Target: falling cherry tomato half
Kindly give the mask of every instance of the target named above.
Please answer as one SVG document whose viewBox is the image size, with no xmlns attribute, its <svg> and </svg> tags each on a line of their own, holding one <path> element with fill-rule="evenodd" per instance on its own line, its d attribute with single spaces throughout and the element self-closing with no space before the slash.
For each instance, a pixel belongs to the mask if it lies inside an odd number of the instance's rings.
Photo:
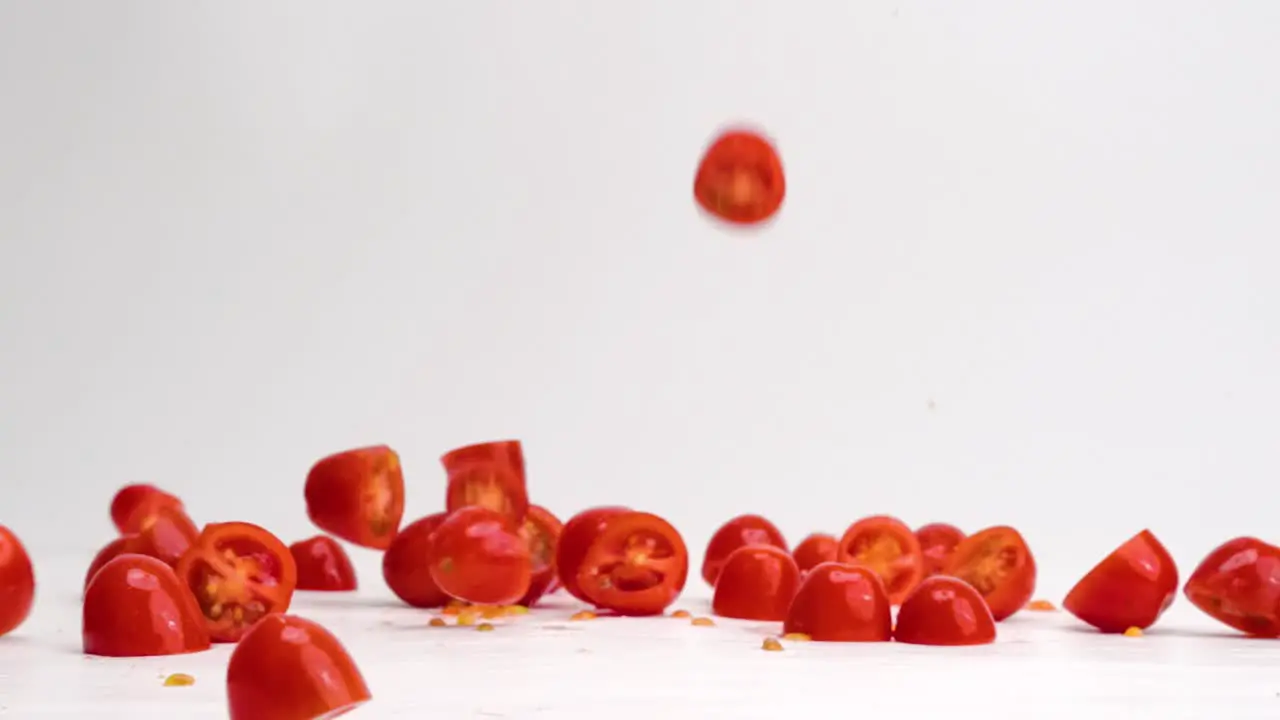
<svg viewBox="0 0 1280 720">
<path fill-rule="evenodd" d="M 800 570 L 791 554 L 782 548 L 764 545 L 743 546 L 732 553 L 722 566 L 713 594 L 712 609 L 716 615 L 730 618 L 765 621 L 783 621 L 798 590 L 801 580 Z"/>
<path fill-rule="evenodd" d="M 891 603 L 898 606 L 923 577 L 923 558 L 918 541 L 913 531 L 901 521 L 891 516 L 879 515 L 865 518 L 854 523 L 847 529 L 839 542 L 839 561 L 848 564 L 857 564 L 871 569 L 880 575 Z"/>
<path fill-rule="evenodd" d="M 940 575 L 924 579 L 901 604 L 894 629 L 894 639 L 900 642 L 919 645 L 958 646 L 989 644 L 996 640 L 996 623 L 986 603 L 978 591 L 960 579 Z"/>
<path fill-rule="evenodd" d="M 384 550 L 390 545 L 400 525 L 404 511 L 405 495 L 404 481 L 399 456 L 395 451 L 384 445 L 354 449 L 330 455 L 316 462 L 307 475 L 304 492 L 308 516 L 317 527 L 330 534 L 362 547 Z"/>
<path fill-rule="evenodd" d="M 612 518 L 631 511 L 629 508 L 617 506 L 604 506 L 587 509 L 570 518 L 563 526 L 556 549 L 556 566 L 557 576 L 563 588 L 573 597 L 583 602 L 590 602 L 577 585 L 577 575 L 586 557 L 591 544 Z"/>
<path fill-rule="evenodd" d="M 480 605 L 510 605 L 521 599 L 528 590 L 532 577 L 532 562 L 528 547 L 506 515 L 481 506 L 468 506 L 450 513 L 433 532 L 429 540 L 426 558 L 432 578 L 438 587 L 453 598 Z"/>
<path fill-rule="evenodd" d="M 514 440 L 475 444 L 455 449 L 442 456 L 441 462 L 447 474 L 446 509 L 450 512 L 468 506 L 481 506 L 508 516 L 518 526 L 522 523 L 529 506 L 526 483 L 525 466 L 521 442 Z"/>
<path fill-rule="evenodd" d="M 427 560 L 431 535 L 446 517 L 446 513 L 437 513 L 417 520 L 403 527 L 383 556 L 382 569 L 384 580 L 395 595 L 410 606 L 424 608 L 443 607 L 451 598 L 432 580 L 430 566 Z"/>
<path fill-rule="evenodd" d="M 555 563 L 558 538 L 563 528 L 560 520 L 542 506 L 530 505 L 519 534 L 529 548 L 532 564 L 532 576 L 529 588 L 519 603 L 529 608 L 550 591 L 557 574 Z"/>
<path fill-rule="evenodd" d="M 815 641 L 846 642 L 881 642 L 890 640 L 892 633 L 892 610 L 880 576 L 872 569 L 836 562 L 827 562 L 812 568 L 803 580 L 789 609 L 784 622 L 784 634 L 805 634 Z"/>
<path fill-rule="evenodd" d="M 192 591 L 206 620 L 210 635 L 214 642 L 236 642 L 264 615 L 288 611 L 297 580 L 297 569 L 289 549 L 274 535 L 259 526 L 241 522 L 208 524 L 176 567 L 177 574 Z"/>
<path fill-rule="evenodd" d="M 742 547 L 752 545 L 768 545 L 787 550 L 787 544 L 782 534 L 774 524 L 760 515 L 748 514 L 732 518 L 719 528 L 713 535 L 706 548 L 700 574 L 708 584 L 714 586 L 722 565 L 733 552 Z"/>
<path fill-rule="evenodd" d="M 226 688 L 230 720 L 317 720 L 342 715 L 369 701 L 372 696 L 360 671 L 346 650 L 334 635 L 315 622 L 292 615 L 274 614 L 263 619 L 246 634 L 231 654 L 227 667 Z"/>
<path fill-rule="evenodd" d="M 801 572 L 805 572 L 824 562 L 832 562 L 838 559 L 839 546 L 838 541 L 834 536 L 823 533 L 813 533 L 802 540 L 795 548 L 792 554 Z"/>
<path fill-rule="evenodd" d="M 148 516 L 138 533 L 125 535 L 113 540 L 101 549 L 91 562 L 84 579 L 86 588 L 98 569 L 115 557 L 124 554 L 139 554 L 153 557 L 173 567 L 197 539 L 199 531 L 184 511 L 175 507 L 163 507 Z"/>
<path fill-rule="evenodd" d="M 127 486 L 118 493 L 112 505 L 113 521 L 118 513 L 123 513 L 122 520 L 116 523 L 122 534 L 138 534 L 153 523 L 160 514 L 170 514 L 179 513 L 185 515 L 184 504 L 175 496 L 150 486 Z"/>
<path fill-rule="evenodd" d="M 1175 562 L 1167 550 L 1150 531 L 1144 529 L 1111 553 L 1078 582 L 1066 596 L 1062 606 L 1078 618 L 1105 633 L 1123 633 L 1133 626 L 1144 630 L 1153 624 L 1172 603 L 1178 590 L 1179 580 Z"/>
<path fill-rule="evenodd" d="M 29 614 L 33 604 L 35 592 L 35 578 L 32 563 L 25 548 L 15 534 L 5 526 L 0 525 L 0 636 L 7 634 L 22 624 Z"/>
<path fill-rule="evenodd" d="M 1280 548 L 1253 537 L 1240 537 L 1228 541 L 1211 551 L 1193 571 L 1184 588 L 1184 594 L 1198 609 L 1227 626 L 1254 637 L 1280 637 L 1280 555 Z"/>
<path fill-rule="evenodd" d="M 609 518 L 591 543 L 577 573 L 576 584 L 588 601 L 600 608 L 624 615 L 652 615 L 661 613 L 679 596 L 687 580 L 689 560 L 686 545 L 677 530 L 665 520 L 653 514 L 641 512 L 626 512 Z"/>
<path fill-rule="evenodd" d="M 965 537 L 964 532 L 952 525 L 945 523 L 931 523 L 916 529 L 915 534 L 921 547 L 923 557 L 924 573 L 926 577 L 941 573 L 955 548 Z"/>
<path fill-rule="evenodd" d="M 1037 571 L 1035 561 L 1025 540 L 1016 529 L 1006 526 L 998 526 L 985 529 L 968 537 L 957 546 L 943 573 L 961 579 L 979 591 L 997 622 L 1002 621 L 1024 607 L 1034 594 Z"/>
<path fill-rule="evenodd" d="M 82 610 L 82 633 L 83 649 L 86 654 L 113 657 L 129 657 L 185 654 L 210 648 L 210 638 L 203 617 L 191 592 L 178 578 L 170 566 L 153 557 L 133 554 L 124 554 L 111 559 L 96 573 L 86 589 Z"/>
<path fill-rule="evenodd" d="M 323 535 L 318 535 L 311 538 L 291 544 L 289 548 L 297 569 L 297 590 L 312 591 L 352 591 L 358 588 L 355 572 L 347 553 L 333 538 Z"/>
<path fill-rule="evenodd" d="M 698 203 L 705 211 L 721 220 L 734 224 L 749 225 L 764 222 L 776 214 L 783 202 L 786 192 L 786 182 L 781 161 L 774 145 L 762 135 L 751 130 L 737 129 L 725 132 L 713 141 L 704 153 L 695 177 L 694 194 Z"/>
</svg>

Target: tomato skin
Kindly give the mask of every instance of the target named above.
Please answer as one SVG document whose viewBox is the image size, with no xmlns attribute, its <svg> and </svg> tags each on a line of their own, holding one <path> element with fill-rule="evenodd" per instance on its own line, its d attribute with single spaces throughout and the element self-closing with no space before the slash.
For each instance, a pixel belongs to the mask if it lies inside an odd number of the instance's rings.
<svg viewBox="0 0 1280 720">
<path fill-rule="evenodd" d="M 1184 588 L 1184 594 L 1198 609 L 1222 623 L 1247 635 L 1258 637 L 1280 637 L 1280 555 L 1280 548 L 1253 537 L 1238 537 L 1224 543 L 1209 553 L 1193 571 Z"/>
<path fill-rule="evenodd" d="M 714 587 L 721 568 L 730 554 L 741 547 L 752 545 L 768 545 L 788 549 L 785 538 L 775 525 L 761 515 L 745 514 L 730 519 L 715 532 L 707 545 L 701 569 L 702 578 L 710 585 Z"/>
<path fill-rule="evenodd" d="M 800 570 L 794 558 L 786 550 L 773 546 L 755 545 L 742 547 L 732 553 L 723 565 L 714 590 L 712 608 L 716 615 L 729 618 L 768 621 L 784 621 L 802 580 Z"/>
<path fill-rule="evenodd" d="M 923 578 L 923 557 L 919 543 L 913 531 L 902 521 L 888 515 L 878 515 L 861 519 L 850 525 L 839 542 L 839 562 L 858 565 L 872 569 L 880 575 L 891 603 L 898 606 Z"/>
<path fill-rule="evenodd" d="M 956 547 L 965 537 L 965 533 L 955 526 L 945 523 L 931 523 L 918 528 L 915 533 L 922 550 L 925 577 L 941 574 L 948 560 Z"/>
<path fill-rule="evenodd" d="M 237 642 L 263 615 L 288 611 L 297 582 L 297 567 L 287 546 L 269 531 L 256 525 L 240 522 L 226 522 L 206 525 L 196 542 L 182 557 L 175 568 L 177 575 L 192 592 L 203 615 L 213 642 Z"/>
<path fill-rule="evenodd" d="M 349 558 L 345 551 L 333 538 L 323 535 L 318 535 L 289 545 L 289 549 L 297 569 L 297 590 L 338 592 L 357 590 L 357 585 L 355 571 Z"/>
<path fill-rule="evenodd" d="M 600 608 L 624 615 L 644 616 L 662 613 L 679 596 L 687 581 L 689 561 L 687 548 L 679 532 L 664 519 L 649 513 L 630 511 L 611 517 L 592 541 L 578 571 L 575 584 L 589 602 Z"/>
<path fill-rule="evenodd" d="M 1179 580 L 1177 567 L 1170 553 L 1149 530 L 1144 529 L 1111 553 L 1098 564 L 1073 587 L 1064 600 L 1063 607 L 1079 619 L 1105 633 L 1122 633 L 1130 627 L 1145 629 L 1152 625 L 1172 603 L 1178 591 Z"/>
<path fill-rule="evenodd" d="M 557 576 L 557 572 L 555 564 L 558 539 L 563 529 L 561 522 L 549 510 L 537 505 L 530 505 L 523 524 L 520 531 L 520 535 L 529 549 L 532 563 L 532 575 L 529 588 L 518 604 L 531 607 L 542 597 L 550 592 Z"/>
<path fill-rule="evenodd" d="M 474 444 L 454 449 L 442 456 L 441 461 L 448 479 L 446 494 L 446 510 L 450 512 L 471 505 L 478 505 L 507 515 L 517 527 L 522 523 L 529 508 L 522 444 L 517 440 L 507 440 Z"/>
<path fill-rule="evenodd" d="M 395 595 L 408 605 L 421 608 L 437 608 L 447 604 L 451 598 L 432 580 L 428 556 L 430 539 L 436 528 L 443 522 L 447 515 L 442 512 L 421 518 L 403 527 L 383 556 L 382 569 L 384 580 Z"/>
<path fill-rule="evenodd" d="M 372 696 L 362 675 L 346 650 L 334 635 L 315 622 L 292 615 L 274 614 L 264 618 L 244 637 L 231 654 L 227 667 L 226 684 L 230 720 L 315 720 L 337 717 L 369 701 Z"/>
<path fill-rule="evenodd" d="M 994 526 L 969 536 L 958 545 L 948 562 L 943 574 L 961 579 L 979 591 L 997 622 L 1004 620 L 1024 607 L 1034 594 L 1037 572 L 1035 560 L 1025 540 L 1017 530 L 1008 526 Z"/>
<path fill-rule="evenodd" d="M 0 636 L 7 634 L 22 624 L 28 616 L 34 601 L 36 582 L 32 563 L 26 549 L 16 535 L 6 527 L 0 524 Z"/>
<path fill-rule="evenodd" d="M 832 535 L 823 533 L 813 533 L 802 540 L 793 551 L 793 556 L 801 572 L 805 572 L 824 562 L 832 562 L 838 560 L 839 548 L 838 540 Z"/>
<path fill-rule="evenodd" d="M 577 576 L 593 541 L 603 530 L 609 520 L 619 515 L 630 512 L 629 508 L 618 506 L 603 506 L 585 510 L 570 518 L 564 525 L 557 544 L 556 555 L 557 576 L 563 588 L 576 599 L 583 602 L 591 602 L 577 586 Z"/>
<path fill-rule="evenodd" d="M 526 594 L 532 579 L 532 561 L 528 547 L 508 517 L 502 513 L 478 505 L 463 507 L 449 514 L 439 525 L 429 539 L 427 556 L 431 576 L 438 587 L 453 598 L 480 605 L 513 605 Z"/>
<path fill-rule="evenodd" d="M 176 496 L 149 486 L 140 486 L 146 489 L 140 491 L 135 490 L 121 501 L 120 508 L 126 511 L 123 521 L 116 524 L 122 534 L 139 534 L 154 522 L 159 515 L 165 513 L 186 515 L 184 505 Z M 113 500 L 113 514 L 116 509 L 116 504 Z"/>
<path fill-rule="evenodd" d="M 894 630 L 894 640 L 911 644 L 941 646 L 961 646 L 989 644 L 996 640 L 996 623 L 986 603 L 978 591 L 960 579 L 939 575 L 924 579 L 901 604 Z"/>
<path fill-rule="evenodd" d="M 203 617 L 191 592 L 178 578 L 170 566 L 153 557 L 125 553 L 111 559 L 94 576 L 85 591 L 82 612 L 82 641 L 85 654 L 113 657 L 133 657 L 184 654 L 210 649 L 210 639 Z"/>
<path fill-rule="evenodd" d="M 883 582 L 877 572 L 868 568 L 837 562 L 827 562 L 812 568 L 802 581 L 784 621 L 784 633 L 804 633 L 815 641 L 840 642 L 883 642 L 892 639 L 892 610 Z"/>
<path fill-rule="evenodd" d="M 304 492 L 308 516 L 319 529 L 358 546 L 379 550 L 389 547 L 403 519 L 405 496 L 403 475 L 398 454 L 385 444 L 354 449 L 329 455 L 315 463 L 307 475 Z"/>
<path fill-rule="evenodd" d="M 106 544 L 95 556 L 88 567 L 84 580 L 84 585 L 86 589 L 98 571 L 110 561 L 119 556 L 127 554 L 142 555 L 151 555 L 142 549 L 142 544 L 138 535 L 126 535 L 114 539 Z"/>
<path fill-rule="evenodd" d="M 761 134 L 748 129 L 731 129 L 718 136 L 705 151 L 695 176 L 694 189 L 695 199 L 704 211 L 725 222 L 741 225 L 752 225 L 766 221 L 777 213 L 786 196 L 786 182 L 781 161 L 773 144 Z"/>
</svg>

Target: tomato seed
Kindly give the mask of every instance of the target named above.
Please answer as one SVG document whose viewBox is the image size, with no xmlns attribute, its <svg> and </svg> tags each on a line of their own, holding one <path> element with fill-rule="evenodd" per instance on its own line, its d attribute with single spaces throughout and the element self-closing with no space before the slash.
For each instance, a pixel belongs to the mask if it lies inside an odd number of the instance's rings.
<svg viewBox="0 0 1280 720">
<path fill-rule="evenodd" d="M 813 640 L 808 634 L 802 633 L 788 633 L 782 636 L 784 640 L 798 642 L 805 642 Z"/>
<path fill-rule="evenodd" d="M 687 610 L 679 609 L 671 613 L 671 617 L 676 618 L 688 618 L 692 616 Z"/>
<path fill-rule="evenodd" d="M 447 625 L 444 619 L 439 617 L 432 617 L 428 623 L 429 627 L 443 627 Z"/>
<path fill-rule="evenodd" d="M 486 632 L 493 631 L 496 627 L 492 624 L 487 622 L 483 622 L 476 626 L 476 630 L 482 632 Z"/>
<path fill-rule="evenodd" d="M 691 625 L 701 627 L 709 627 L 714 626 L 714 622 L 711 618 L 705 617 L 692 618 Z"/>
<path fill-rule="evenodd" d="M 181 687 L 190 686 L 195 683 L 195 678 L 189 674 L 181 673 L 172 673 L 164 679 L 163 685 L 167 687 Z"/>
<path fill-rule="evenodd" d="M 597 618 L 596 613 L 588 610 L 583 610 L 572 615 L 569 619 L 572 621 L 579 621 L 592 620 Z"/>
<path fill-rule="evenodd" d="M 1056 606 L 1050 601 L 1042 599 L 1037 599 L 1028 603 L 1026 609 L 1030 611 L 1051 612 L 1057 610 Z"/>
<path fill-rule="evenodd" d="M 784 650 L 782 645 L 776 638 L 768 637 L 763 640 L 762 649 L 766 651 L 775 651 L 773 652 Z"/>
<path fill-rule="evenodd" d="M 1124 631 L 1123 635 L 1127 637 L 1140 637 L 1144 635 L 1143 630 L 1137 627 L 1130 627 Z"/>
</svg>

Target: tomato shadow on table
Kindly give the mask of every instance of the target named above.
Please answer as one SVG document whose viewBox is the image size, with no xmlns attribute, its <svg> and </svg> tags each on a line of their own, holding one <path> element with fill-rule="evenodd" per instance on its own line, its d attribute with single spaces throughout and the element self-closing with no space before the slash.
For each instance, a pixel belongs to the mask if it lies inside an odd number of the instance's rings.
<svg viewBox="0 0 1280 720">
<path fill-rule="evenodd" d="M 362 596 L 354 593 L 336 593 L 316 591 L 299 591 L 293 596 L 292 607 L 310 607 L 324 609 L 354 609 L 361 608 L 382 610 L 387 609 L 416 609 L 411 606 L 395 598 Z M 430 611 L 430 609 L 418 608 L 424 611 Z"/>
</svg>

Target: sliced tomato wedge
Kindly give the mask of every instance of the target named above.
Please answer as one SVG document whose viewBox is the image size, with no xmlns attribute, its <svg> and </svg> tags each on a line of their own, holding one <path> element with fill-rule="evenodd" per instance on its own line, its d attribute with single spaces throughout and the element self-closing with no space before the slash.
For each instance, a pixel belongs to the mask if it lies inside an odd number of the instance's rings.
<svg viewBox="0 0 1280 720">
<path fill-rule="evenodd" d="M 532 577 L 529 589 L 519 603 L 530 608 L 542 597 L 550 591 L 557 576 L 555 561 L 558 540 L 563 528 L 562 522 L 549 511 L 539 505 L 530 505 L 524 523 L 519 533 L 529 548 L 532 561 Z"/>
<path fill-rule="evenodd" d="M 847 529 L 839 543 L 839 562 L 862 565 L 876 572 L 882 579 L 890 602 L 898 606 L 923 578 L 923 556 L 918 539 L 910 527 L 895 517 L 881 515 L 865 518 L 854 523 Z"/>
<path fill-rule="evenodd" d="M 216 642 L 237 642 L 263 615 L 287 612 L 296 586 L 297 570 L 292 555 L 284 543 L 264 528 L 249 523 L 229 522 L 208 525 L 178 563 L 176 570 L 178 576 L 190 587 L 207 622 L 211 637 Z"/>
<path fill-rule="evenodd" d="M 943 574 L 961 579 L 976 589 L 983 597 L 998 623 L 1023 608 L 1034 594 L 1037 572 L 1034 558 L 1024 538 L 1016 529 L 1006 526 L 997 526 L 982 530 L 961 541 L 948 561 Z"/>
<path fill-rule="evenodd" d="M 689 568 L 689 559 L 686 545 L 677 530 L 665 520 L 653 514 L 640 512 L 627 512 L 610 518 L 592 542 L 579 569 L 576 580 L 577 586 L 589 601 L 601 608 L 625 615 L 651 615 L 660 613 L 676 599 L 685 586 Z"/>
<path fill-rule="evenodd" d="M 520 443 L 516 441 L 502 441 L 462 447 L 447 453 L 440 459 L 448 477 L 446 508 L 450 512 L 469 506 L 479 506 L 505 515 L 518 525 L 522 524 L 529 507 L 525 476 L 525 466 Z"/>
</svg>

